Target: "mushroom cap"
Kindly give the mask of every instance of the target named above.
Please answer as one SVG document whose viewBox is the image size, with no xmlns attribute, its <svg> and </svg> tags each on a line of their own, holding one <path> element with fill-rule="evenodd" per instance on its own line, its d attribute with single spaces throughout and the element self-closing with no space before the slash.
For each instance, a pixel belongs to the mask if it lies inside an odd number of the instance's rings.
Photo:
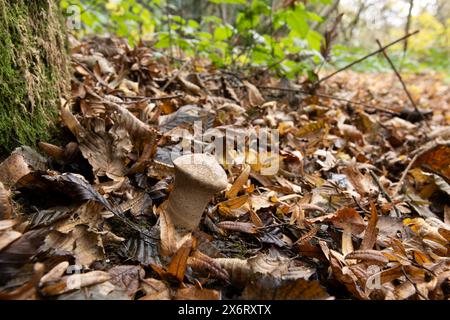
<svg viewBox="0 0 450 320">
<path fill-rule="evenodd" d="M 197 186 L 206 189 L 216 192 L 226 189 L 228 182 L 226 173 L 215 157 L 207 154 L 187 154 L 179 157 L 173 161 L 175 169 L 177 172 L 176 176 L 179 177 L 179 176 L 189 180 L 194 183 L 193 187 Z"/>
</svg>

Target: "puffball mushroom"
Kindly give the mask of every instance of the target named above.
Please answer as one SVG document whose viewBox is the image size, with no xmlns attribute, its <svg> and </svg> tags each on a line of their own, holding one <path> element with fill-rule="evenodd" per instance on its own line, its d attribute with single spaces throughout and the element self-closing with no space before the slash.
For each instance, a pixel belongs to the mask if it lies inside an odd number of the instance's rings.
<svg viewBox="0 0 450 320">
<path fill-rule="evenodd" d="M 175 227 L 182 228 L 188 231 L 194 230 L 199 224 L 203 213 L 208 203 L 215 194 L 226 189 L 228 183 L 225 171 L 213 156 L 205 154 L 190 154 L 179 157 L 173 161 L 175 169 L 175 178 L 174 187 L 168 199 L 165 210 L 170 217 Z"/>
</svg>

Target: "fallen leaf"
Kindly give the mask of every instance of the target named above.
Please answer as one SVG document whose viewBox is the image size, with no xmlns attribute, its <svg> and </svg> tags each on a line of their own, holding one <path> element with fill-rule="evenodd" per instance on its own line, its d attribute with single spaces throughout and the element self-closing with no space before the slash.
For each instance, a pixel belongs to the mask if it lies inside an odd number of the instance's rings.
<svg viewBox="0 0 450 320">
<path fill-rule="evenodd" d="M 140 287 L 140 279 L 143 279 L 145 275 L 145 271 L 139 266 L 127 265 L 119 265 L 121 266 L 116 266 L 108 270 L 108 272 L 111 276 L 110 281 L 113 285 L 126 291 L 127 294 L 131 297 L 133 297 Z"/>
<path fill-rule="evenodd" d="M 187 287 L 189 288 L 184 288 L 178 289 L 176 293 L 175 292 L 174 300 L 221 300 L 221 295 L 220 291 L 208 289 L 202 289 L 195 287 Z"/>
<path fill-rule="evenodd" d="M 241 298 L 245 300 L 318 300 L 329 299 L 331 298 L 324 288 L 320 286 L 319 282 L 315 280 L 311 281 L 300 279 L 294 281 L 290 280 L 281 280 L 268 275 L 261 277 L 257 280 L 250 282 L 245 288 L 242 294 Z"/>
<path fill-rule="evenodd" d="M 181 282 L 183 281 L 185 272 L 187 265 L 187 261 L 191 251 L 192 247 L 192 239 L 187 239 L 180 247 L 174 255 L 166 271 Z"/>
</svg>

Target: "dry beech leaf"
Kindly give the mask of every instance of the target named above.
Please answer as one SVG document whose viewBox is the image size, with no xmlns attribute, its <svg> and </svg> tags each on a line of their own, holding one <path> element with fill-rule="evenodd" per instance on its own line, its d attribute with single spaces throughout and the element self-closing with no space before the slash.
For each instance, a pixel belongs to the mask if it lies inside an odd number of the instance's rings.
<svg viewBox="0 0 450 320">
<path fill-rule="evenodd" d="M 300 244 L 304 243 L 308 241 L 313 237 L 317 234 L 316 233 L 320 230 L 320 227 L 316 226 L 315 226 L 305 234 L 300 237 L 294 244 Z"/>
<path fill-rule="evenodd" d="M 372 249 L 375 244 L 377 240 L 378 230 L 376 227 L 378 220 L 378 214 L 374 203 L 372 202 L 370 203 L 371 209 L 371 214 L 370 219 L 364 234 L 364 237 L 361 244 L 360 249 L 361 250 L 363 250 Z"/>
<path fill-rule="evenodd" d="M 108 281 L 112 277 L 107 272 L 101 271 L 92 271 L 87 273 L 81 274 L 75 274 L 65 277 L 60 281 L 54 284 L 50 284 L 41 289 L 42 293 L 49 296 L 59 295 L 73 290 L 78 290 L 82 288 L 90 286 Z"/>
<path fill-rule="evenodd" d="M 142 288 L 146 294 L 146 295 L 140 298 L 139 300 L 170 300 L 171 298 L 170 288 L 163 281 L 151 278 L 147 278 L 149 279 L 142 279 L 141 284 Z"/>
<path fill-rule="evenodd" d="M 225 194 L 228 199 L 230 199 L 235 198 L 244 185 L 247 181 L 248 180 L 251 169 L 251 167 L 247 165 L 246 165 L 244 169 L 241 174 L 237 177 L 230 189 Z"/>
<path fill-rule="evenodd" d="M 9 219 L 7 220 L 0 220 L 0 231 L 8 230 L 9 229 L 16 225 L 18 222 L 17 220 Z"/>
<path fill-rule="evenodd" d="M 340 129 L 344 136 L 348 137 L 351 141 L 356 142 L 359 144 L 363 145 L 364 144 L 364 140 L 363 135 L 354 125 L 344 124 L 338 124 L 338 128 Z"/>
<path fill-rule="evenodd" d="M 255 226 L 251 223 L 240 222 L 232 221 L 223 221 L 219 223 L 217 223 L 217 226 L 223 229 L 231 231 L 235 231 L 250 234 L 256 234 L 257 230 Z"/>
<path fill-rule="evenodd" d="M 368 297 L 367 295 L 359 285 L 357 277 L 346 267 L 346 263 L 344 257 L 339 253 L 333 250 L 329 250 L 329 256 L 330 266 L 334 276 L 340 282 L 356 297 L 360 299 L 367 299 Z"/>
<path fill-rule="evenodd" d="M 64 153 L 64 148 L 48 143 L 43 142 L 39 142 L 38 145 L 41 150 L 47 154 L 47 156 L 51 157 L 56 160 L 62 161 L 65 160 Z"/>
<path fill-rule="evenodd" d="M 42 286 L 46 284 L 47 283 L 58 281 L 62 278 L 66 271 L 69 266 L 69 262 L 65 261 L 62 262 L 58 264 L 45 274 L 40 280 L 40 285 Z"/>
<path fill-rule="evenodd" d="M 366 226 L 364 221 L 354 208 L 345 207 L 341 209 L 331 219 L 334 226 L 349 231 L 353 234 L 359 234 L 364 230 Z"/>
<path fill-rule="evenodd" d="M 256 86 L 247 81 L 243 81 L 243 82 L 246 87 L 248 91 L 248 96 L 249 102 L 252 107 L 260 106 L 264 104 L 265 100 Z"/>
<path fill-rule="evenodd" d="M 16 149 L 9 157 L 0 164 L 0 182 L 4 184 L 4 188 L 11 188 L 23 177 L 34 171 L 45 171 L 47 168 L 46 159 L 29 147 L 24 146 Z"/>
<path fill-rule="evenodd" d="M 183 77 L 179 75 L 176 78 L 176 79 L 183 88 L 189 92 L 196 95 L 202 95 L 202 90 L 200 87 L 193 83 L 187 80 Z"/>
<path fill-rule="evenodd" d="M 143 268 L 139 266 L 127 265 L 119 265 L 121 266 L 116 266 L 108 270 L 111 277 L 110 282 L 117 287 L 125 290 L 127 294 L 131 297 L 139 290 L 140 286 L 140 280 L 145 276 L 145 272 Z"/>
<path fill-rule="evenodd" d="M 229 276 L 227 271 L 223 268 L 222 268 L 220 264 L 212 258 L 197 250 L 188 258 L 187 264 L 193 269 L 204 274 L 208 274 L 215 278 L 220 279 L 226 282 L 230 281 L 229 280 Z"/>
<path fill-rule="evenodd" d="M 66 234 L 62 232 L 54 230 L 49 233 L 45 239 L 45 244 L 39 249 L 42 251 L 49 251 L 55 254 L 70 254 L 74 256 L 77 264 L 85 266 L 91 265 L 94 261 L 103 260 L 104 256 L 104 252 L 102 240 L 100 235 L 89 230 L 87 226 L 79 224 L 81 225 L 70 226 Z"/>
<path fill-rule="evenodd" d="M 228 272 L 231 282 L 235 285 L 240 286 L 244 286 L 251 280 L 259 277 L 262 275 L 270 275 L 277 278 L 285 280 L 307 279 L 316 272 L 315 269 L 307 266 L 301 266 L 293 264 L 291 260 L 288 258 L 278 254 L 269 255 L 259 254 L 246 260 L 233 258 L 219 258 L 213 259 L 224 269 Z"/>
<path fill-rule="evenodd" d="M 249 196 L 250 195 L 246 194 L 239 197 L 233 198 L 222 202 L 218 204 L 218 207 L 219 213 L 226 217 L 239 217 L 246 213 L 250 211 Z"/>
<path fill-rule="evenodd" d="M 45 272 L 45 268 L 44 264 L 40 263 L 36 263 L 33 267 L 33 275 L 31 279 L 26 283 L 20 287 L 10 292 L 5 293 L 0 291 L 0 300 L 24 300 L 32 298 L 35 299 L 37 298 L 32 296 L 34 296 L 36 292 L 36 288 L 39 282 L 39 280 Z"/>
<path fill-rule="evenodd" d="M 238 197 L 227 200 L 220 203 L 219 204 L 219 210 L 221 207 L 225 207 L 231 209 L 236 209 L 241 207 L 245 204 L 246 204 L 249 198 L 249 196 L 248 195 L 245 195 Z"/>
<path fill-rule="evenodd" d="M 174 300 L 221 300 L 221 295 L 220 291 L 208 289 L 203 289 L 195 287 L 187 287 L 189 288 L 184 288 L 178 289 L 176 293 L 175 292 Z"/>
<path fill-rule="evenodd" d="M 185 241 L 174 255 L 166 271 L 181 282 L 183 281 L 189 255 L 191 251 L 193 242 L 191 238 Z"/>
<path fill-rule="evenodd" d="M 369 196 L 373 195 L 377 193 L 378 189 L 373 183 L 372 177 L 368 174 L 364 175 L 360 172 L 355 163 L 351 163 L 344 171 L 349 181 L 361 196 Z"/>
<path fill-rule="evenodd" d="M 19 238 L 10 244 L 0 252 L 0 286 L 4 285 L 7 281 L 17 274 L 19 273 L 21 267 L 30 262 L 30 260 L 38 251 L 38 249 L 41 245 L 48 231 L 46 228 L 36 230 L 32 230 L 25 233 Z"/>
<path fill-rule="evenodd" d="M 446 145 L 439 145 L 426 151 L 418 157 L 413 166 L 420 166 L 426 170 L 431 171 L 438 174 L 442 176 L 450 183 L 450 147 Z"/>
<path fill-rule="evenodd" d="M 245 288 L 242 294 L 241 298 L 245 300 L 318 300 L 329 299 L 330 297 L 324 288 L 320 286 L 319 282 L 315 280 L 311 281 L 302 279 L 292 280 L 283 280 L 266 275 L 254 281 L 251 281 Z"/>
<path fill-rule="evenodd" d="M 387 264 L 389 261 L 389 259 L 379 251 L 373 250 L 357 250 L 350 253 L 345 256 L 345 259 L 352 259 L 365 261 L 374 262 L 382 264 Z"/>
<path fill-rule="evenodd" d="M 14 230 L 8 230 L 4 231 L 0 231 L 0 250 L 4 249 L 6 247 L 13 242 L 22 236 L 22 233 L 19 232 Z"/>
<path fill-rule="evenodd" d="M 450 241 L 450 231 L 449 229 L 439 228 L 438 230 L 439 234 L 443 237 L 448 241 Z"/>
<path fill-rule="evenodd" d="M 8 190 L 6 190 L 2 182 L 0 180 L 0 220 L 4 219 L 8 219 L 11 218 L 12 214 L 12 207 L 10 199 L 10 194 Z"/>
<path fill-rule="evenodd" d="M 441 245 L 445 245 L 449 242 L 439 233 L 439 228 L 431 225 L 426 221 L 422 218 L 414 218 L 412 219 L 408 218 L 404 220 L 404 224 L 408 226 L 416 233 L 425 240 L 430 240 Z"/>
<path fill-rule="evenodd" d="M 234 258 L 215 258 L 214 260 L 225 270 L 226 270 L 232 283 L 236 285 L 241 285 L 241 286 L 245 285 L 248 280 L 252 277 L 253 273 L 252 268 L 247 260 Z"/>
</svg>

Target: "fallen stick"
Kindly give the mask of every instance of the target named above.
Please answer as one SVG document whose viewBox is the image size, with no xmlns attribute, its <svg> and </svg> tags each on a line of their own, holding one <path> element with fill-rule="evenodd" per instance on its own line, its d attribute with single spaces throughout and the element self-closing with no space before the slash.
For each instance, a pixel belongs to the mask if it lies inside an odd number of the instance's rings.
<svg viewBox="0 0 450 320">
<path fill-rule="evenodd" d="M 426 119 L 422 113 L 418 108 L 411 95 L 402 77 L 398 71 L 397 70 L 395 66 L 378 39 L 376 39 L 376 41 L 381 51 L 391 67 L 399 80 L 401 83 L 403 88 L 406 93 L 407 96 L 415 110 L 426 124 L 429 129 L 431 129 Z"/>
<path fill-rule="evenodd" d="M 168 87 L 179 75 L 184 69 L 191 61 L 190 59 L 184 62 L 184 63 L 176 73 L 169 79 L 161 89 L 161 91 L 165 91 Z"/>
<path fill-rule="evenodd" d="M 373 180 L 377 185 L 381 192 L 388 201 L 389 202 L 393 205 L 394 210 L 397 216 L 397 217 L 401 217 L 401 214 L 394 203 L 392 198 L 387 192 L 382 185 L 379 180 L 375 173 L 371 170 L 369 170 L 370 175 L 371 175 Z"/>
<path fill-rule="evenodd" d="M 405 179 L 408 173 L 412 166 L 418 158 L 419 154 L 416 154 L 409 163 L 403 172 L 402 175 L 395 188 L 393 191 L 393 193 L 392 197 L 395 198 L 398 193 L 401 189 Z"/>
<path fill-rule="evenodd" d="M 394 111 L 388 110 L 378 107 L 371 105 L 358 101 L 353 101 L 348 99 L 337 97 L 332 95 L 317 93 L 312 93 L 304 90 L 291 88 L 285 88 L 266 86 L 258 86 L 256 87 L 260 89 L 273 90 L 284 91 L 301 93 L 303 94 L 320 97 L 350 103 L 356 105 L 360 105 L 369 108 L 384 112 L 393 115 L 398 115 L 398 113 Z"/>
<path fill-rule="evenodd" d="M 413 35 L 418 34 L 419 30 L 414 31 L 414 32 L 407 34 L 404 36 L 386 45 L 382 48 L 375 51 L 355 61 L 324 77 L 315 82 L 314 85 L 317 85 L 326 80 L 327 80 L 337 74 L 351 67 L 356 64 L 361 62 L 368 58 L 377 54 L 381 52 L 385 49 L 406 39 Z"/>
</svg>

